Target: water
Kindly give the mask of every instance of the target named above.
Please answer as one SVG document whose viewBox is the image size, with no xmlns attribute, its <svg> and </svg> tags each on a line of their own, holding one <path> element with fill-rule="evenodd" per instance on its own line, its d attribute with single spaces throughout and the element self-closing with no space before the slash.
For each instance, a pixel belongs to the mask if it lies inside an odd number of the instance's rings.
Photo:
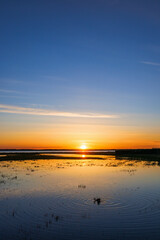
<svg viewBox="0 0 160 240">
<path fill-rule="evenodd" d="M 160 165 L 157 161 L 138 160 L 140 159 L 130 160 L 126 158 L 116 159 L 115 156 L 93 155 L 89 155 L 90 159 L 87 159 L 88 155 L 82 155 L 80 159 L 33 160 L 17 161 L 0 161 L 0 240 L 34 240 L 41 239 L 50 240 L 57 239 L 57 240 L 84 239 L 160 239 Z"/>
</svg>

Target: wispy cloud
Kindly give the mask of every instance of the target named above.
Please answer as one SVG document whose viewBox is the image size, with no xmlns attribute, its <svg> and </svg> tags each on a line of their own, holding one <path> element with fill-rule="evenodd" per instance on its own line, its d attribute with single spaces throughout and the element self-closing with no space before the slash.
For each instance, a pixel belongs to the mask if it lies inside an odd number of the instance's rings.
<svg viewBox="0 0 160 240">
<path fill-rule="evenodd" d="M 0 112 L 3 113 L 21 114 L 33 115 L 46 116 L 66 117 L 83 118 L 118 118 L 121 116 L 117 115 L 102 114 L 96 113 L 78 113 L 70 112 L 56 111 L 44 109 L 34 108 L 30 108 L 15 106 L 6 105 L 0 104 Z"/>
<path fill-rule="evenodd" d="M 20 91 L 8 89 L 0 89 L 0 97 L 20 98 L 30 98 L 34 96 L 44 96 L 47 94 L 42 94 L 35 92 Z"/>
<path fill-rule="evenodd" d="M 8 95 L 1 95 L 0 93 L 0 98 L 8 98 L 21 99 L 28 99 L 32 97 L 29 96 L 22 96 Z"/>
<path fill-rule="evenodd" d="M 31 98 L 31 95 L 28 95 L 24 92 L 17 91 L 15 90 L 4 89 L 0 89 L 0 98 Z"/>
<path fill-rule="evenodd" d="M 0 92 L 5 93 L 19 93 L 17 94 L 21 93 L 21 92 L 13 90 L 4 89 L 0 89 Z"/>
<path fill-rule="evenodd" d="M 153 62 L 145 61 L 141 61 L 141 63 L 149 65 L 158 66 L 160 66 L 160 63 Z"/>
</svg>

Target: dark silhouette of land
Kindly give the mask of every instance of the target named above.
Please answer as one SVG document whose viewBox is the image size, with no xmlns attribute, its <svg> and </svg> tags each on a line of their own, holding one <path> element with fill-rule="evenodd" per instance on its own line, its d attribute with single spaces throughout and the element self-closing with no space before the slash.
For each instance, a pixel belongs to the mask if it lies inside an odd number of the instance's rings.
<svg viewBox="0 0 160 240">
<path fill-rule="evenodd" d="M 153 149 L 129 149 L 107 150 L 102 149 L 100 150 L 84 150 L 86 151 L 79 150 L 53 149 L 48 150 L 48 149 L 39 150 L 25 149 L 21 150 L 11 149 L 7 149 L 0 150 L 0 161 L 9 160 L 22 160 L 51 159 L 82 159 L 82 155 L 85 155 L 85 159 L 103 159 L 99 156 L 100 157 L 92 156 L 90 155 L 111 155 L 115 156 L 116 159 L 120 159 L 126 157 L 131 159 L 131 160 L 139 158 L 141 160 L 144 158 L 148 160 L 152 160 L 160 161 L 160 148 L 155 148 Z M 69 156 L 69 154 L 79 154 L 79 156 Z"/>
</svg>

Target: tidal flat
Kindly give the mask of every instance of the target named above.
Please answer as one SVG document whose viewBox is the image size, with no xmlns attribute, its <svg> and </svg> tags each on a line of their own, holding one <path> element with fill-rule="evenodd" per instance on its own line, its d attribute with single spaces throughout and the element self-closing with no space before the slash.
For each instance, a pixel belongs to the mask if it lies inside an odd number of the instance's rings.
<svg viewBox="0 0 160 240">
<path fill-rule="evenodd" d="M 122 156 L 95 154 L 97 155 L 87 154 L 38 154 L 34 157 L 26 154 L 24 159 L 21 155 L 10 155 L 2 153 L 0 159 L 0 240 L 45 240 L 97 239 L 155 239 L 160 240 L 160 162 L 158 157 L 132 156 Z"/>
</svg>

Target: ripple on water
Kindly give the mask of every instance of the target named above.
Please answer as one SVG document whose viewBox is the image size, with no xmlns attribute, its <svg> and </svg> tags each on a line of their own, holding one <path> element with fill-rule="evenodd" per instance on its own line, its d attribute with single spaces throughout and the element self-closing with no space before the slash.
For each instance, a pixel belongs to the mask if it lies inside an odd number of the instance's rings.
<svg viewBox="0 0 160 240">
<path fill-rule="evenodd" d="M 9 197 L 7 201 L 5 198 L 0 200 L 0 220 L 1 224 L 0 229 L 5 230 L 8 236 L 16 236 L 9 239 L 16 240 L 23 239 L 25 235 L 27 240 L 28 240 L 31 235 L 33 240 L 36 239 L 47 239 L 45 240 L 56 239 L 107 239 L 121 239 L 137 239 L 137 236 L 143 235 L 141 239 L 151 239 L 150 236 L 153 235 L 154 239 L 158 239 L 160 235 L 159 225 L 160 221 L 160 192 L 147 188 L 129 188 L 124 189 L 120 186 L 109 190 L 107 188 L 96 196 L 94 194 L 97 189 L 93 190 L 88 187 L 85 189 L 78 189 L 74 186 L 72 187 L 61 181 L 58 186 L 60 186 L 58 190 L 54 190 L 55 186 L 52 181 L 48 182 L 47 174 L 40 182 L 42 189 L 47 189 L 42 192 L 38 192 L 34 194 L 34 190 L 26 193 L 22 190 L 22 194 L 18 197 Z M 96 197 L 101 198 L 100 204 L 94 203 L 94 198 Z M 40 175 L 34 175 L 35 180 Z M 10 228 L 10 232 L 6 231 Z"/>
</svg>

